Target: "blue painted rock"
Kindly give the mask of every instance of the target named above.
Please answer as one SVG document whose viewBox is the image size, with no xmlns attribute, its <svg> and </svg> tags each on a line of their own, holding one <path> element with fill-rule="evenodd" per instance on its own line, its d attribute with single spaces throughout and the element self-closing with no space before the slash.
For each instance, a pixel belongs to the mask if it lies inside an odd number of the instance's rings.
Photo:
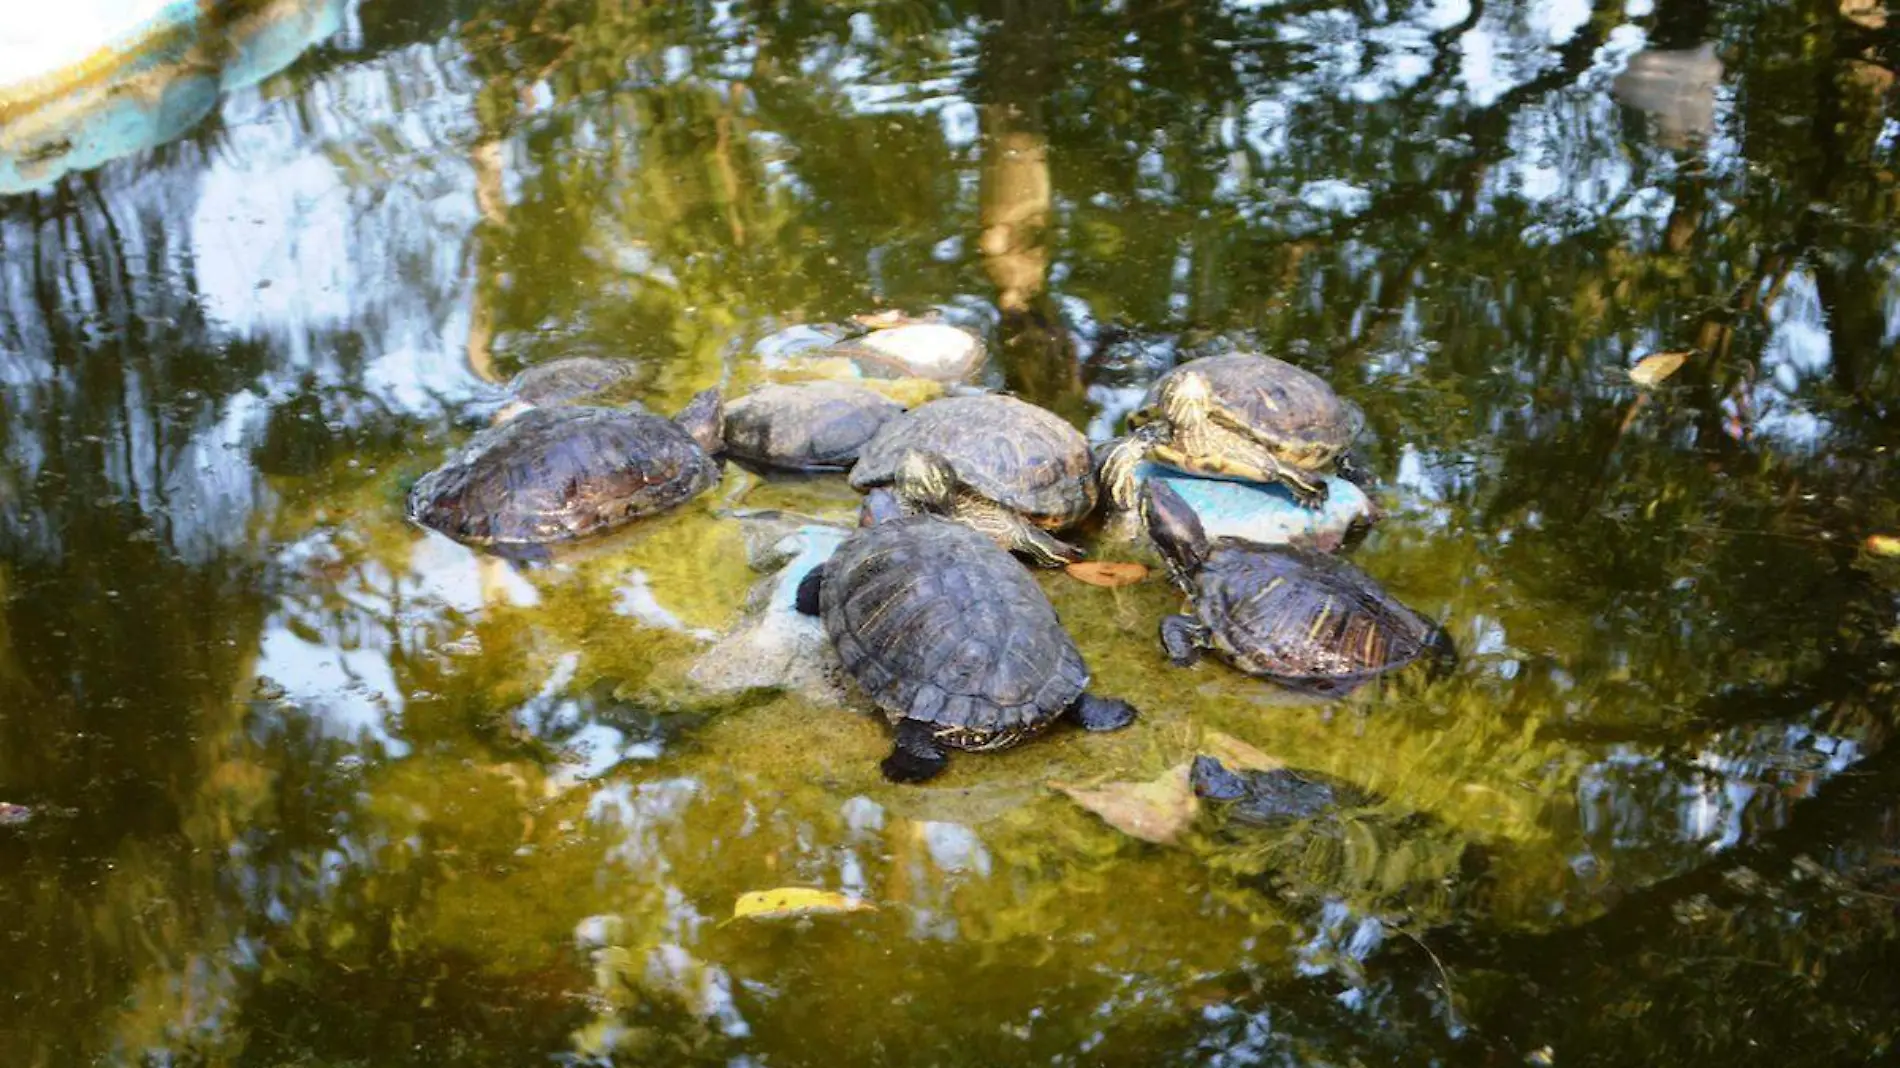
<svg viewBox="0 0 1900 1068">
<path fill-rule="evenodd" d="M 1144 463 L 1137 468 L 1136 477 L 1141 482 L 1157 477 L 1179 493 L 1199 518 L 1208 536 L 1240 538 L 1268 545 L 1289 544 L 1329 551 L 1336 549 L 1354 526 L 1371 522 L 1377 515 L 1372 501 L 1357 485 L 1336 476 L 1326 476 L 1327 501 L 1320 509 L 1308 509 L 1298 504 L 1290 490 L 1280 484 L 1259 484 L 1192 477 L 1152 463 Z"/>
<path fill-rule="evenodd" d="M 819 703 L 836 704 L 846 701 L 840 666 L 820 619 L 797 612 L 795 605 L 797 588 L 807 575 L 823 565 L 852 533 L 850 529 L 810 523 L 780 534 L 782 528 L 762 522 L 748 532 L 748 542 L 756 532 L 762 543 L 751 552 L 753 569 L 771 573 L 752 589 L 745 618 L 701 656 L 688 672 L 689 680 L 708 693 L 740 693 L 757 690 L 790 690 Z"/>
</svg>

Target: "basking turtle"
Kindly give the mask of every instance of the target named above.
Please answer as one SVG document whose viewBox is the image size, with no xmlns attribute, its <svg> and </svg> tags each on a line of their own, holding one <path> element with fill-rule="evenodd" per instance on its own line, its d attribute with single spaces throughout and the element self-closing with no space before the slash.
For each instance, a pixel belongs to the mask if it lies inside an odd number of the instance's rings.
<svg viewBox="0 0 1900 1068">
<path fill-rule="evenodd" d="M 861 491 L 890 485 L 907 511 L 926 510 L 949 516 L 984 533 L 1005 548 L 1027 554 L 1042 566 L 1058 566 L 1081 559 L 1084 553 L 1048 534 L 1086 518 L 1098 499 L 1089 446 L 1082 434 L 1055 414 L 1010 396 L 986 394 L 938 399 L 886 424 L 864 449 L 850 475 L 850 484 Z"/>
<path fill-rule="evenodd" d="M 963 525 L 932 515 L 903 516 L 893 493 L 879 489 L 866 502 L 866 518 L 870 521 L 799 585 L 798 610 L 820 617 L 845 669 L 896 728 L 895 747 L 881 768 L 892 781 L 919 782 L 939 774 L 947 764 L 946 748 L 982 751 L 1001 749 L 1029 739 L 1065 715 L 1091 731 L 1115 730 L 1131 723 L 1137 714 L 1127 703 L 1086 693 L 1091 673 L 1035 578 L 984 536 Z"/>
<path fill-rule="evenodd" d="M 644 378 L 643 366 L 636 361 L 586 356 L 563 358 L 533 365 L 521 371 L 509 383 L 507 388 L 512 398 L 521 404 L 534 407 L 547 407 L 579 402 L 596 403 L 626 401 L 619 393 L 638 388 Z"/>
<path fill-rule="evenodd" d="M 1337 694 L 1428 655 L 1441 667 L 1456 657 L 1447 634 L 1439 627 L 1389 596 L 1370 578 L 1343 559 L 1292 546 L 1271 546 L 1230 538 L 1209 540 L 1193 510 L 1164 480 L 1150 480 L 1141 489 L 1142 516 L 1152 539 L 1168 562 L 1175 581 L 1191 596 L 1193 614 L 1166 616 L 1159 627 L 1162 644 L 1176 666 L 1193 665 L 1202 649 L 1211 649 L 1239 670 L 1312 694 Z"/>
<path fill-rule="evenodd" d="M 1316 375 L 1278 359 L 1260 354 L 1236 353 L 1196 359 L 1175 368 L 1155 382 L 1129 420 L 1133 432 L 1114 447 L 1104 461 L 1101 478 L 1113 504 L 1122 509 L 1133 507 L 1137 496 L 1136 466 L 1148 458 L 1189 473 L 1248 481 L 1285 483 L 1308 508 L 1323 505 L 1328 494 L 1322 476 L 1337 468 L 1348 477 L 1356 477 L 1349 460 L 1341 467 L 1342 458 L 1363 425 L 1362 414 Z"/>
<path fill-rule="evenodd" d="M 493 415 L 493 422 L 501 423 L 534 408 L 576 405 L 597 406 L 615 406 L 643 409 L 634 396 L 646 382 L 642 364 L 629 360 L 584 356 L 562 358 L 532 365 L 519 372 L 506 386 L 508 401 Z"/>
<path fill-rule="evenodd" d="M 502 548 L 547 544 L 609 531 L 633 520 L 673 508 L 717 483 L 720 469 L 710 454 L 719 446 L 721 409 L 718 392 L 712 389 L 698 394 L 673 421 L 638 408 L 555 407 L 530 409 L 514 419 L 478 433 L 448 461 L 416 482 L 407 499 L 409 519 L 465 543 Z"/>
<path fill-rule="evenodd" d="M 760 465 L 796 470 L 845 469 L 855 462 L 862 447 L 888 422 L 905 411 L 900 404 L 865 386 L 841 382 L 816 382 L 794 385 L 767 385 L 736 400 L 726 410 L 725 438 L 728 455 Z"/>
</svg>

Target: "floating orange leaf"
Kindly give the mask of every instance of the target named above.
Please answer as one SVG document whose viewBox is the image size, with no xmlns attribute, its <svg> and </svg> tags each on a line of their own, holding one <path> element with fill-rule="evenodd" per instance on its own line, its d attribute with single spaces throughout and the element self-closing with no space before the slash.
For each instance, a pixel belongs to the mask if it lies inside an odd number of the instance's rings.
<svg viewBox="0 0 1900 1068">
<path fill-rule="evenodd" d="M 1871 554 L 1882 557 L 1900 557 L 1900 536 L 1884 534 L 1875 534 L 1866 538 L 1864 545 L 1867 551 Z"/>
<path fill-rule="evenodd" d="M 1144 564 L 1130 562 L 1082 561 L 1068 564 L 1064 569 L 1069 576 L 1088 584 L 1108 588 L 1122 587 L 1138 583 L 1147 577 L 1149 570 Z"/>
<path fill-rule="evenodd" d="M 1228 768 L 1236 770 L 1271 771 L 1285 767 L 1284 762 L 1235 737 L 1216 731 L 1207 731 L 1203 737 L 1202 751 L 1218 760 Z"/>
<path fill-rule="evenodd" d="M 862 899 L 831 891 L 797 887 L 786 887 L 768 890 L 749 892 L 740 896 L 735 904 L 733 919 L 775 919 L 824 914 L 838 914 L 863 911 L 875 911 L 876 906 Z"/>
<path fill-rule="evenodd" d="M 1659 352 L 1643 357 L 1628 372 L 1631 380 L 1636 384 L 1643 387 L 1653 387 L 1670 377 L 1683 366 L 1690 354 L 1686 352 Z"/>
<path fill-rule="evenodd" d="M 1146 782 L 1125 781 L 1104 783 L 1096 787 L 1086 788 L 1060 783 L 1049 784 L 1100 817 L 1111 826 L 1141 840 L 1162 845 L 1172 844 L 1193 822 L 1199 810 L 1199 800 L 1192 787 L 1190 775 L 1191 765 L 1184 763 L 1171 768 L 1156 779 Z"/>
</svg>

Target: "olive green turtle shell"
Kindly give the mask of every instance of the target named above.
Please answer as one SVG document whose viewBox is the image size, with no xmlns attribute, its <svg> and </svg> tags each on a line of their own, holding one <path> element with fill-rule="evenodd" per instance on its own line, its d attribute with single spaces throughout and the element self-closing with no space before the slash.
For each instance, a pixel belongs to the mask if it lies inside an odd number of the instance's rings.
<svg viewBox="0 0 1900 1068">
<path fill-rule="evenodd" d="M 516 375 L 508 384 L 508 391 L 515 401 L 534 406 L 552 406 L 581 402 L 602 404 L 625 402 L 631 398 L 626 395 L 639 387 L 646 376 L 643 366 L 636 361 L 576 355 L 529 366 Z"/>
<path fill-rule="evenodd" d="M 938 742 L 962 749 L 999 749 L 1037 734 L 1078 699 L 1089 683 L 1089 670 L 1050 602 L 1025 568 L 982 534 L 958 523 L 925 514 L 888 521 L 858 531 L 825 563 L 820 597 L 822 622 L 845 668 L 892 723 L 909 718 L 936 725 Z"/>
<path fill-rule="evenodd" d="M 676 506 L 717 483 L 719 467 L 690 435 L 670 420 L 637 408 L 534 407 L 504 424 L 481 431 L 442 466 L 418 479 L 408 496 L 407 511 L 410 520 L 464 542 L 479 545 L 527 545 L 553 543 L 600 533 Z"/>
<path fill-rule="evenodd" d="M 1088 442 L 1078 430 L 1051 412 L 1010 396 L 988 394 L 937 399 L 887 423 L 863 450 L 849 477 L 852 486 L 862 492 L 891 482 L 906 450 L 917 449 L 934 453 L 948 462 L 965 487 L 1028 518 L 1038 525 L 1056 529 L 1081 520 L 1094 508 L 1098 491 Z"/>
<path fill-rule="evenodd" d="M 1232 353 L 1196 359 L 1172 369 L 1153 384 L 1129 422 L 1134 426 L 1160 417 L 1159 404 L 1163 388 L 1170 379 L 1192 370 L 1205 377 L 1219 405 L 1263 437 L 1283 442 L 1292 450 L 1313 450 L 1324 464 L 1348 448 L 1363 426 L 1363 415 L 1319 376 L 1269 355 L 1250 353 Z"/>
<path fill-rule="evenodd" d="M 900 404 L 865 386 L 842 382 L 815 382 L 791 385 L 766 385 L 734 401 L 725 411 L 725 441 L 728 454 L 752 463 L 796 470 L 850 468 L 867 442 L 887 423 L 905 411 Z"/>
<path fill-rule="evenodd" d="M 1211 544 L 1205 561 L 1192 578 L 1194 612 L 1211 631 L 1215 648 L 1243 671 L 1312 692 L 1339 692 L 1414 662 L 1431 649 L 1439 628 L 1388 594 L 1373 579 L 1343 559 L 1303 548 L 1218 539 Z"/>
</svg>

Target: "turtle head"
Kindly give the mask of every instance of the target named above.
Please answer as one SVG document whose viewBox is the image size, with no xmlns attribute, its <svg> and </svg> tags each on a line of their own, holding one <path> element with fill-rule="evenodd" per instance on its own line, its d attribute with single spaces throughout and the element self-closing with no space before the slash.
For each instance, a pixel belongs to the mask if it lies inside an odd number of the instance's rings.
<svg viewBox="0 0 1900 1068">
<path fill-rule="evenodd" d="M 859 527 L 869 527 L 902 517 L 904 511 L 896 493 L 888 487 L 880 487 L 870 491 L 861 506 L 859 516 Z"/>
<path fill-rule="evenodd" d="M 1425 650 L 1422 658 L 1426 663 L 1426 680 L 1437 681 L 1450 675 L 1459 667 L 1461 659 L 1455 642 L 1443 626 L 1433 624 L 1424 641 Z"/>
<path fill-rule="evenodd" d="M 1140 497 L 1141 515 L 1150 537 L 1166 559 L 1178 579 L 1197 570 L 1206 559 L 1209 545 L 1204 529 L 1196 513 L 1176 491 L 1160 479 L 1151 479 L 1143 484 Z"/>
<path fill-rule="evenodd" d="M 717 455 L 723 449 L 724 409 L 720 392 L 716 389 L 708 389 L 696 394 L 672 421 L 690 436 L 710 455 Z"/>
<path fill-rule="evenodd" d="M 895 471 L 892 484 L 898 495 L 906 501 L 923 510 L 939 514 L 948 514 L 952 509 L 958 478 L 949 462 L 936 453 L 912 449 L 903 454 Z"/>
<path fill-rule="evenodd" d="M 1204 375 L 1196 371 L 1183 371 L 1173 375 L 1163 387 L 1159 400 L 1163 416 L 1174 427 L 1203 425 L 1209 418 L 1215 401 L 1211 384 Z"/>
</svg>

